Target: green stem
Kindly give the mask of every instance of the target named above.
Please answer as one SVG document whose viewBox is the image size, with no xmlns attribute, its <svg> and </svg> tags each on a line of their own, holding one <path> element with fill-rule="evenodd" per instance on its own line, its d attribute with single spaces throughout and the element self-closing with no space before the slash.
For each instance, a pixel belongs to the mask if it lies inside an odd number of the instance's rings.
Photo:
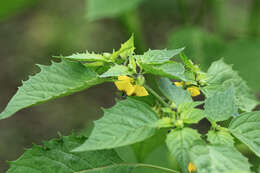
<svg viewBox="0 0 260 173">
<path fill-rule="evenodd" d="M 138 13 L 138 10 L 134 10 L 129 12 L 128 12 L 122 15 L 119 19 L 125 29 L 129 35 L 133 34 L 134 33 L 135 38 L 135 42 L 136 52 L 139 53 L 143 53 L 146 49 L 147 47 L 143 37 L 142 29 L 141 28 L 141 24 Z"/>
<path fill-rule="evenodd" d="M 167 168 L 153 165 L 147 164 L 140 164 L 142 163 L 136 165 L 139 167 L 143 167 L 156 169 L 161 170 L 166 172 L 177 173 L 181 173 L 178 171 Z"/>
<path fill-rule="evenodd" d="M 158 100 L 159 101 L 160 101 L 162 105 L 166 107 L 170 107 L 170 105 L 163 100 L 154 90 L 147 85 L 144 85 L 144 86 L 151 94 L 152 92 L 152 96 L 153 94 Z"/>
<path fill-rule="evenodd" d="M 251 8 L 251 12 L 249 18 L 249 24 L 248 28 L 249 32 L 248 30 L 250 36 L 255 37 L 255 36 L 259 36 L 260 24 L 260 0 L 253 0 L 252 3 Z"/>
</svg>

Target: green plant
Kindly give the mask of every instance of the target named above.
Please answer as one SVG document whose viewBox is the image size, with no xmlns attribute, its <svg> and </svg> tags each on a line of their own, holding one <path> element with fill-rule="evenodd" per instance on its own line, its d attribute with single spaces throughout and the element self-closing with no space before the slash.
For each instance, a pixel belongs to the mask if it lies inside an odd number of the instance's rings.
<svg viewBox="0 0 260 173">
<path fill-rule="evenodd" d="M 53 62 L 51 66 L 45 66 L 39 65 L 41 72 L 25 81 L 11 100 L 4 111 L 0 115 L 1 120 L 9 117 L 21 109 L 40 104 L 50 100 L 78 92 L 104 82 L 114 82 L 117 88 L 128 95 L 119 98 L 115 106 L 109 109 L 104 109 L 104 116 L 95 122 L 94 128 L 89 137 L 72 135 L 45 142 L 43 146 L 35 146 L 27 151 L 16 161 L 10 162 L 11 166 L 7 173 L 16 173 L 20 172 L 35 173 L 41 172 L 48 173 L 73 173 L 80 172 L 125 173 L 135 171 L 139 168 L 153 169 L 159 171 L 176 173 L 180 172 L 217 173 L 250 173 L 251 165 L 246 157 L 241 154 L 236 147 L 235 138 L 245 144 L 256 156 L 260 158 L 260 144 L 259 140 L 260 126 L 260 111 L 252 112 L 258 102 L 251 93 L 247 85 L 239 75 L 221 59 L 212 63 L 207 72 L 203 71 L 183 54 L 183 48 L 172 50 L 149 50 L 142 55 L 134 54 L 134 40 L 133 35 L 128 41 L 121 45 L 120 49 L 111 53 L 96 54 L 87 52 L 75 54 L 70 56 L 56 56 L 61 62 Z M 169 150 L 170 158 L 174 157 L 181 171 L 142 162 L 158 145 L 165 142 Z M 197 124 L 203 119 L 207 119 L 211 125 L 210 130 L 205 134 L 200 134 L 196 129 L 192 128 L 192 124 Z M 127 146 L 135 161 L 130 162 L 131 154 L 122 155 L 122 146 Z"/>
</svg>

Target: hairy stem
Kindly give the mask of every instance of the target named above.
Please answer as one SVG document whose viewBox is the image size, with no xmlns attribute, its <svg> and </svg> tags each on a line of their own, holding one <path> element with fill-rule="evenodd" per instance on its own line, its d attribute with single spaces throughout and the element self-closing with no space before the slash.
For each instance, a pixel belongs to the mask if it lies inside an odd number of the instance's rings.
<svg viewBox="0 0 260 173">
<path fill-rule="evenodd" d="M 151 93 L 153 94 L 151 95 L 154 95 L 162 105 L 166 107 L 170 107 L 170 105 L 163 100 L 154 90 L 147 85 L 145 85 L 145 88 Z"/>
</svg>

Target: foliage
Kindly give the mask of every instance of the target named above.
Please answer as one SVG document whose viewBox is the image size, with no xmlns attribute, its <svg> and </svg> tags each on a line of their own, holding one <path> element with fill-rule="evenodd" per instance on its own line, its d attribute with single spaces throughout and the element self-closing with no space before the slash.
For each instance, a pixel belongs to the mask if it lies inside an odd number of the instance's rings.
<svg viewBox="0 0 260 173">
<path fill-rule="evenodd" d="M 104 116 L 95 122 L 93 130 L 88 138 L 72 136 L 46 142 L 43 147 L 35 146 L 31 149 L 26 151 L 22 157 L 11 164 L 10 172 L 58 172 L 94 172 L 130 172 L 134 169 L 140 167 L 154 169 L 161 171 L 176 173 L 180 171 L 169 168 L 141 163 L 155 148 L 163 143 L 168 147 L 170 156 L 176 160 L 181 172 L 187 173 L 195 170 L 199 173 L 209 172 L 214 173 L 227 172 L 242 173 L 250 173 L 251 165 L 246 157 L 239 152 L 234 143 L 234 137 L 249 147 L 256 155 L 260 157 L 259 133 L 260 113 L 252 111 L 258 103 L 251 93 L 250 89 L 241 77 L 228 65 L 222 59 L 212 63 L 207 72 L 202 71 L 199 66 L 193 63 L 188 57 L 183 54 L 183 48 L 174 50 L 149 50 L 142 55 L 135 54 L 134 37 L 132 36 L 126 43 L 122 44 L 120 49 L 111 53 L 98 54 L 86 52 L 66 57 L 60 56 L 61 61 L 50 66 L 40 66 L 41 72 L 30 78 L 20 87 L 5 109 L 0 115 L 0 120 L 9 117 L 19 110 L 74 93 L 104 82 L 114 82 L 120 92 L 125 92 L 126 96 L 119 97 L 115 106 L 104 110 Z M 193 124 L 198 124 L 203 118 L 211 123 L 211 128 L 206 135 L 207 139 L 193 128 Z M 119 147 L 129 147 L 139 163 L 131 162 L 127 159 L 122 159 L 114 150 L 120 151 Z M 221 121 L 233 119 L 228 127 L 221 126 Z M 159 129 L 169 130 L 168 134 Z M 140 153 L 142 147 L 147 148 Z"/>
</svg>

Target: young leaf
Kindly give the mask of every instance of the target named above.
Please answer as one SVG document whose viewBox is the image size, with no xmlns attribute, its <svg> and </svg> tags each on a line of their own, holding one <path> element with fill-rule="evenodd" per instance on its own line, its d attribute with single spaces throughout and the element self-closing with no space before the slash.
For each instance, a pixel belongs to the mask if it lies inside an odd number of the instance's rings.
<svg viewBox="0 0 260 173">
<path fill-rule="evenodd" d="M 90 69 L 81 64 L 81 63 L 62 60 L 63 61 L 59 63 L 53 62 L 51 66 L 45 66 L 39 65 L 41 72 L 35 76 L 29 77 L 29 81 L 23 82 L 23 86 L 19 87 L 17 92 L 10 101 L 4 111 L 0 115 L 0 119 L 8 118 L 19 110 L 51 100 L 57 98 L 69 95 L 73 93 L 78 92 L 105 81 L 104 79 L 100 79 L 96 73 Z"/>
<path fill-rule="evenodd" d="M 202 119 L 205 117 L 205 113 L 204 110 L 194 108 L 190 107 L 186 109 L 178 113 L 180 113 L 180 119 L 183 120 L 184 123 L 191 124 L 197 123 Z M 188 103 L 183 103 L 186 104 Z"/>
<path fill-rule="evenodd" d="M 160 78 L 157 82 L 159 89 L 164 95 L 167 98 L 173 102 L 178 106 L 184 103 L 188 103 L 192 102 L 192 99 L 189 93 L 185 90 L 180 87 L 177 87 L 173 85 L 173 84 L 169 79 L 165 78 Z"/>
<path fill-rule="evenodd" d="M 207 81 L 210 85 L 209 86 L 213 84 L 215 86 L 214 89 L 211 86 L 208 90 L 208 87 L 204 88 L 205 93 L 207 97 L 212 95 L 218 90 L 222 90 L 220 89 L 226 88 L 232 85 L 235 87 L 235 102 L 236 104 L 241 110 L 249 112 L 253 110 L 259 103 L 255 98 L 251 91 L 244 80 L 240 77 L 236 71 L 233 71 L 232 66 L 231 66 L 227 64 L 221 59 L 212 63 L 212 64 L 208 70 L 208 75 L 211 76 Z"/>
<path fill-rule="evenodd" d="M 125 43 L 121 44 L 121 46 L 119 50 L 113 52 L 111 56 L 112 61 L 113 60 L 120 56 L 121 58 L 125 59 L 129 56 L 132 56 L 134 53 L 135 48 L 134 45 L 134 35 L 132 35 L 129 40 L 128 39 Z"/>
<path fill-rule="evenodd" d="M 144 140 L 154 135 L 156 128 L 156 124 L 158 120 L 158 116 L 148 105 L 144 103 L 131 98 L 127 98 L 127 99 L 119 102 L 113 107 L 109 109 L 104 109 L 104 117 L 99 120 L 95 121 L 95 126 L 92 133 L 87 141 L 82 145 L 74 150 L 75 152 L 93 150 L 108 149 L 133 144 Z"/>
<path fill-rule="evenodd" d="M 180 166 L 183 173 L 188 173 L 188 171 L 187 167 L 190 161 L 189 152 L 189 151 L 193 144 L 193 142 L 201 139 L 199 133 L 197 133 L 197 131 L 190 128 L 185 128 L 181 129 L 175 129 L 170 132 L 167 136 L 166 143 L 171 153 L 175 158 Z"/>
<path fill-rule="evenodd" d="M 233 147 L 222 145 L 215 145 L 197 144 L 192 147 L 190 152 L 190 156 L 192 161 L 195 165 L 198 173 L 251 173 L 250 169 L 250 165 L 245 157 Z"/>
<path fill-rule="evenodd" d="M 241 141 L 245 144 L 259 157 L 260 157 L 260 135 L 259 137 L 260 131 L 260 111 L 255 111 L 257 112 L 244 113 L 234 118 L 231 122 L 229 128 L 232 134 Z"/>
<path fill-rule="evenodd" d="M 79 53 L 68 56 L 52 56 L 55 58 L 59 58 L 71 60 L 80 61 L 106 61 L 107 63 L 108 59 L 107 59 L 103 56 L 99 54 L 91 53 L 87 52 L 85 53 Z"/>
<path fill-rule="evenodd" d="M 183 65 L 179 63 L 175 62 L 169 62 L 167 63 L 155 65 L 145 64 L 141 64 L 141 66 L 144 70 L 146 74 L 147 73 L 157 75 L 164 77 L 167 77 L 173 79 L 180 79 L 186 81 L 187 79 L 185 77 L 185 69 Z"/>
<path fill-rule="evenodd" d="M 112 67 L 107 71 L 101 75 L 99 76 L 103 78 L 105 77 L 118 76 L 124 76 L 129 75 L 131 74 L 128 68 L 128 67 L 121 65 L 116 65 Z"/>
<path fill-rule="evenodd" d="M 20 172 L 27 173 L 37 173 L 41 172 L 48 173 L 77 173 L 81 172 L 102 173 L 131 173 L 132 171 L 137 165 L 123 163 L 123 162 L 119 157 L 114 150 L 91 151 L 80 153 L 73 153 L 69 152 L 74 148 L 77 147 L 83 143 L 87 139 L 84 137 L 77 137 L 73 135 L 71 136 L 63 137 L 60 139 L 55 139 L 48 142 L 45 142 L 44 146 L 33 146 L 33 148 L 25 151 L 25 152 L 17 161 L 10 162 L 11 166 L 7 173 L 16 173 Z"/>
<path fill-rule="evenodd" d="M 132 10 L 138 7 L 138 5 L 144 0 L 133 0 L 129 1 L 115 0 L 109 0 L 111 1 L 103 0 L 88 0 L 87 3 L 87 5 L 88 19 L 94 21 L 92 20 L 102 19 L 100 18 L 115 17 L 121 15 L 126 12 L 130 10 Z"/>
<path fill-rule="evenodd" d="M 140 58 L 140 61 L 145 64 L 162 64 L 166 62 L 169 62 L 170 59 L 179 54 L 185 49 L 183 48 L 179 48 L 181 49 L 167 50 L 168 49 L 160 50 L 149 50 L 142 55 L 137 57 Z"/>
<path fill-rule="evenodd" d="M 207 140 L 212 144 L 220 144 L 228 146 L 234 146 L 234 139 L 231 135 L 231 134 L 226 131 L 221 130 L 219 131 L 210 130 L 207 135 Z"/>
<path fill-rule="evenodd" d="M 215 93 L 215 94 L 210 97 L 206 99 L 205 104 L 205 111 L 206 117 L 210 120 L 218 121 L 222 121 L 226 120 L 236 113 L 237 111 L 237 107 L 234 102 L 234 87 L 232 86 L 230 87 L 224 91 L 220 91 Z"/>
</svg>

